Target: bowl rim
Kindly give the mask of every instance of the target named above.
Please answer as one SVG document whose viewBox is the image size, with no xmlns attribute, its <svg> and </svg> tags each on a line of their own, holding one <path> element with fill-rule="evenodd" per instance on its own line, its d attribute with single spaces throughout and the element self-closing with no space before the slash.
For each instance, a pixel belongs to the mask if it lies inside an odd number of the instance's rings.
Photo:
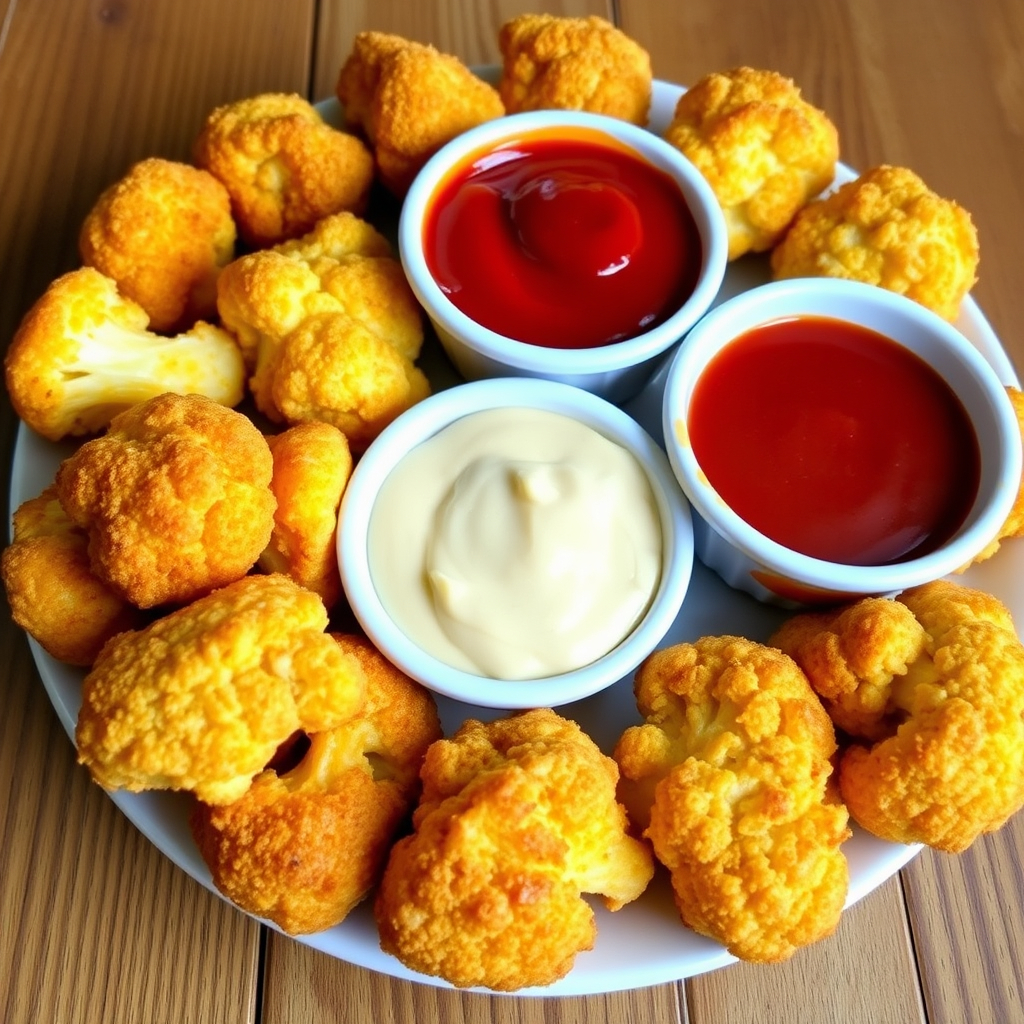
<svg viewBox="0 0 1024 1024">
<path fill-rule="evenodd" d="M 693 535 L 690 511 L 663 450 L 638 423 L 615 405 L 575 386 L 553 381 L 516 377 L 488 379 L 459 384 L 427 398 L 394 420 L 366 450 L 352 473 L 340 508 L 336 547 L 342 583 L 354 615 L 373 643 L 402 671 L 436 693 L 476 706 L 512 710 L 542 706 L 553 707 L 583 699 L 626 677 L 663 638 L 677 617 L 689 584 L 693 561 Z M 385 609 L 373 585 L 367 542 L 369 523 L 378 489 L 407 451 L 461 417 L 494 407 L 534 407 L 569 415 L 622 445 L 638 459 L 650 482 L 657 505 L 664 542 L 659 585 L 644 616 L 628 636 L 601 658 L 574 671 L 532 680 L 495 680 L 451 667 L 423 650 L 407 637 Z"/>
<path fill-rule="evenodd" d="M 807 586 L 833 592 L 872 594 L 894 593 L 946 575 L 969 563 L 996 535 L 1013 506 L 1021 479 L 1022 457 L 1020 428 L 1004 385 L 983 355 L 950 323 L 912 299 L 871 284 L 836 278 L 794 278 L 763 284 L 722 302 L 696 325 L 675 354 L 667 372 L 662 407 L 662 423 L 669 462 L 692 508 L 710 528 L 756 564 Z M 798 552 L 775 541 L 748 524 L 717 495 L 685 439 L 686 398 L 710 359 L 744 331 L 779 318 L 804 314 L 829 317 L 867 326 L 915 352 L 915 343 L 907 342 L 905 331 L 911 331 L 944 354 L 940 361 L 918 353 L 953 389 L 965 406 L 979 439 L 982 476 L 975 501 L 955 535 L 938 549 L 916 558 L 890 564 L 866 566 L 835 563 Z M 992 417 L 987 425 L 980 424 L 947 374 L 950 359 L 981 394 Z M 997 443 L 995 451 L 981 444 L 981 434 L 993 434 Z M 877 322 L 882 319 L 901 326 L 887 330 Z"/>
<path fill-rule="evenodd" d="M 706 179 L 681 152 L 649 129 L 606 115 L 580 111 L 544 110 L 511 114 L 481 124 L 457 136 L 436 152 L 418 173 L 404 198 L 398 226 L 399 256 L 413 292 L 432 320 L 457 340 L 486 357 L 524 372 L 561 374 L 606 373 L 654 358 L 684 336 L 716 299 L 723 282 L 728 261 L 728 231 L 722 209 Z M 614 344 L 577 349 L 556 349 L 519 341 L 478 324 L 447 298 L 432 277 L 423 254 L 422 223 L 431 198 L 446 171 L 469 153 L 557 126 L 586 130 L 613 138 L 674 179 L 682 191 L 701 236 L 702 264 L 695 289 L 679 309 L 653 329 Z"/>
</svg>

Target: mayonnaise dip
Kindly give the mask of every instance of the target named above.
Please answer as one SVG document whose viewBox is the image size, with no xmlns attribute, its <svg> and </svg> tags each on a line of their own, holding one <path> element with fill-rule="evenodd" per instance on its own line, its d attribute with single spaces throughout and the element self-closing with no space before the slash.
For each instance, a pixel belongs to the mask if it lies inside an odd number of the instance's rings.
<svg viewBox="0 0 1024 1024">
<path fill-rule="evenodd" d="M 626 637 L 644 614 L 660 581 L 662 537 L 656 501 L 644 469 L 629 451 L 568 416 L 520 406 L 472 413 L 448 426 L 406 454 L 383 483 L 370 516 L 368 551 L 371 576 L 384 608 L 407 636 L 433 657 L 464 671 L 499 679 L 535 679 L 573 670 L 600 658 Z"/>
</svg>

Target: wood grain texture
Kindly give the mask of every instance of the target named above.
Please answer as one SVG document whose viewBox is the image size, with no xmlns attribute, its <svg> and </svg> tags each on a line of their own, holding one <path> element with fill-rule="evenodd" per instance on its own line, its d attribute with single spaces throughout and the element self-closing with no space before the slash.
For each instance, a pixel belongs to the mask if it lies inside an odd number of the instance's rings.
<svg viewBox="0 0 1024 1024">
<path fill-rule="evenodd" d="M 262 1024 L 285 1024 L 298 1019 L 310 1024 L 361 1024 L 368 1021 L 422 1022 L 439 1021 L 449 1024 L 544 1024 L 604 1024 L 610 1022 L 637 1024 L 682 1024 L 678 987 L 671 985 L 594 997 L 549 999 L 465 993 L 403 981 L 336 961 L 317 951 L 281 936 L 271 936 L 266 961 Z"/>
<path fill-rule="evenodd" d="M 22 635 L 4 613 L 0 641 L 7 669 L 0 734 L 0 1016 L 6 1022 L 241 1022 L 255 1019 L 259 926 L 189 879 L 145 841 L 74 762 L 73 749 L 46 700 Z M 101 188 L 143 155 L 185 158 L 203 114 L 226 99 L 271 88 L 306 91 L 310 61 L 312 3 L 279 5 L 272 0 L 247 1 L 244 20 L 231 5 L 210 5 L 196 0 L 136 3 L 125 0 L 13 0 L 0 10 L 0 283 L 0 342 L 5 348 L 23 312 L 56 274 L 76 264 L 77 226 Z M 10 465 L 15 420 L 5 398 L 1 415 L 3 464 Z"/>
<path fill-rule="evenodd" d="M 1019 911 L 1008 915 L 1007 906 L 1020 907 L 1020 894 L 1024 889 L 1024 818 L 1019 814 L 1004 829 L 975 843 L 968 851 L 956 857 L 928 851 L 904 871 L 912 932 L 918 960 L 929 1024 L 993 1021 L 1006 1022 L 1024 1020 L 1024 985 L 1019 968 L 1024 959 L 1024 928 Z"/>
</svg>

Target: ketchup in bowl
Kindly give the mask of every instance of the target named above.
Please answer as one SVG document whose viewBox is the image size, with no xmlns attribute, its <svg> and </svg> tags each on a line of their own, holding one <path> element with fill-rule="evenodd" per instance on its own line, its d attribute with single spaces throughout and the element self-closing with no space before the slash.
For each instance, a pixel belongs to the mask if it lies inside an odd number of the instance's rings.
<svg viewBox="0 0 1024 1024">
<path fill-rule="evenodd" d="M 557 132 L 533 132 L 471 156 L 454 166 L 434 194 L 424 226 L 424 250 L 431 274 L 452 303 L 475 321 L 504 336 L 534 345 L 565 349 L 603 346 L 642 334 L 666 320 L 693 293 L 702 265 L 702 248 L 697 225 L 676 182 L 631 149 L 608 138 L 597 142 L 593 133 L 563 129 Z"/>
<path fill-rule="evenodd" d="M 741 334 L 712 358 L 694 387 L 686 428 L 695 458 L 714 489 L 739 516 L 764 535 L 793 550 L 828 561 L 850 565 L 884 565 L 915 558 L 941 546 L 962 525 L 979 489 L 980 457 L 978 441 L 963 405 L 939 374 L 917 355 L 887 337 L 856 324 L 817 315 L 775 320 Z"/>
</svg>

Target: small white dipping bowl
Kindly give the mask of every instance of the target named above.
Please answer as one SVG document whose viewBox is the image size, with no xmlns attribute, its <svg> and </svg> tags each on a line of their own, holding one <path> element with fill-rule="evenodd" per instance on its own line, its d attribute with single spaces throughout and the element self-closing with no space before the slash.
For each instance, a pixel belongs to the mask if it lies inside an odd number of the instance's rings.
<svg viewBox="0 0 1024 1024">
<path fill-rule="evenodd" d="M 508 709 L 556 706 L 583 699 L 629 675 L 659 643 L 676 618 L 688 586 L 693 562 L 693 535 L 689 508 L 678 487 L 664 452 L 634 420 L 612 404 L 580 389 L 550 381 L 507 378 L 466 383 L 436 394 L 408 410 L 385 429 L 361 457 L 348 484 L 340 512 L 337 545 L 342 582 L 353 613 L 376 647 L 402 671 L 437 693 L 478 706 Z M 663 539 L 660 581 L 648 609 L 631 633 L 603 657 L 577 670 L 543 678 L 519 681 L 493 679 L 458 670 L 437 659 L 408 638 L 384 607 L 375 588 L 368 547 L 368 535 L 378 491 L 389 474 L 412 448 L 465 415 L 499 407 L 534 408 L 564 415 L 590 427 L 630 452 L 644 469 L 655 498 Z"/>
<path fill-rule="evenodd" d="M 469 380 L 500 376 L 521 376 L 545 378 L 577 386 L 620 404 L 638 393 L 656 369 L 660 359 L 712 305 L 722 283 L 727 263 L 728 237 L 725 221 L 715 196 L 700 173 L 680 152 L 652 132 L 615 118 L 583 112 L 551 110 L 516 114 L 493 120 L 458 136 L 435 154 L 416 177 L 403 203 L 398 234 L 401 261 L 413 291 L 426 311 L 447 354 L 459 372 Z M 585 133 L 596 141 L 610 140 L 634 150 L 639 157 L 674 179 L 695 221 L 702 245 L 702 264 L 695 289 L 683 305 L 653 330 L 619 342 L 583 349 L 556 349 L 523 342 L 482 326 L 454 305 L 432 276 L 424 252 L 424 226 L 436 192 L 452 169 L 463 165 L 468 157 L 538 132 L 548 137 L 557 127 Z"/>
<path fill-rule="evenodd" d="M 663 408 L 663 425 L 668 456 L 680 485 L 696 512 L 694 527 L 696 556 L 732 586 L 766 602 L 792 607 L 831 603 L 863 596 L 892 594 L 941 577 L 966 564 L 990 542 L 1010 512 L 1021 478 L 1021 436 L 1011 403 L 997 375 L 977 349 L 951 325 L 914 301 L 877 287 L 855 282 L 822 278 L 788 280 L 763 285 L 724 302 L 696 325 L 676 354 L 667 374 Z M 725 503 L 700 467 L 688 438 L 689 409 L 694 387 L 709 362 L 731 342 L 753 328 L 782 318 L 816 316 L 848 321 L 882 334 L 917 354 L 945 380 L 960 399 L 975 430 L 980 450 L 980 479 L 976 498 L 961 526 L 944 544 L 924 555 L 884 565 L 848 565 L 815 558 L 783 546 L 752 527 Z"/>
</svg>

